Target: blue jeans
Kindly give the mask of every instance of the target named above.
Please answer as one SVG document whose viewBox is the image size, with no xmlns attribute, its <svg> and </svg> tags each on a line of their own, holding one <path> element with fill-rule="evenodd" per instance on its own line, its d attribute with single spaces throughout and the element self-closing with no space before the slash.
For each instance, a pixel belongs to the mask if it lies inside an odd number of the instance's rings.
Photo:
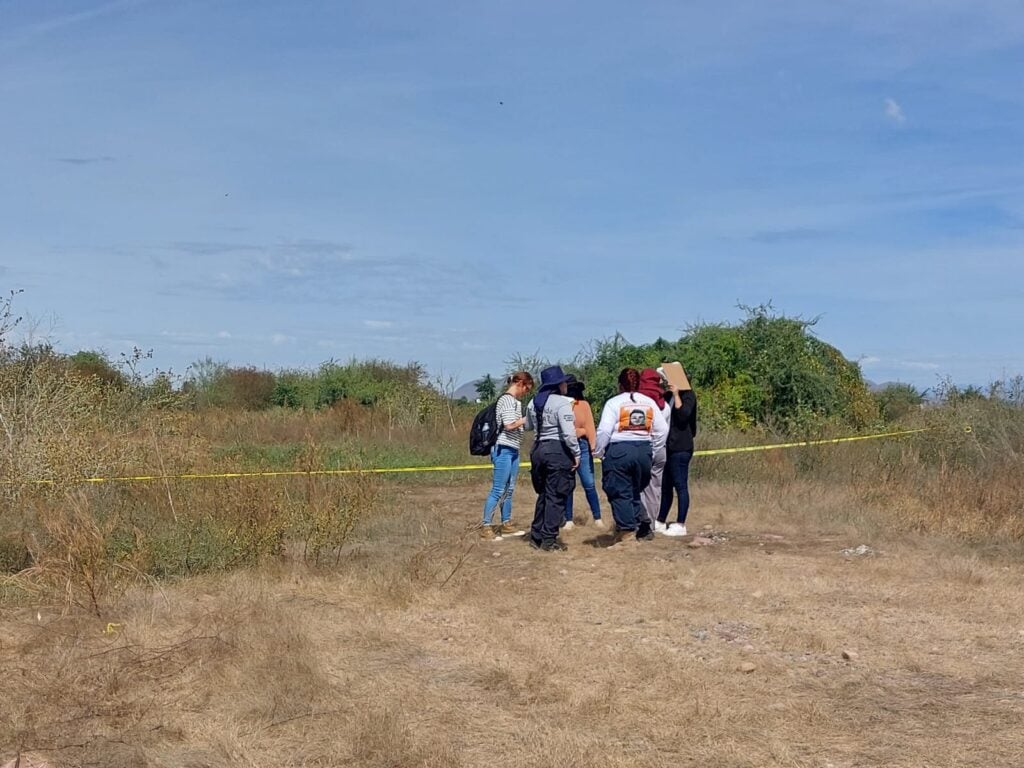
<svg viewBox="0 0 1024 768">
<path fill-rule="evenodd" d="M 678 520 L 679 524 L 685 524 L 690 504 L 690 497 L 688 487 L 688 475 L 690 462 L 693 455 L 693 451 L 668 452 L 664 473 L 660 511 L 658 517 L 659 522 L 666 522 L 673 500 L 673 490 L 678 498 Z"/>
<path fill-rule="evenodd" d="M 585 438 L 580 438 L 579 443 L 581 453 L 580 462 L 577 472 L 588 502 L 594 520 L 601 520 L 601 515 L 599 498 L 596 488 L 594 462 L 589 441 Z M 565 520 L 573 521 L 573 498 L 571 494 L 567 500 Z"/>
<path fill-rule="evenodd" d="M 520 460 L 519 450 L 508 446 L 499 444 L 494 446 L 491 451 L 491 459 L 494 466 L 492 488 L 484 504 L 483 517 L 483 525 L 490 525 L 494 510 L 501 502 L 501 520 L 503 524 L 511 519 L 512 505 L 512 496 L 514 491 L 519 470 Z"/>
</svg>

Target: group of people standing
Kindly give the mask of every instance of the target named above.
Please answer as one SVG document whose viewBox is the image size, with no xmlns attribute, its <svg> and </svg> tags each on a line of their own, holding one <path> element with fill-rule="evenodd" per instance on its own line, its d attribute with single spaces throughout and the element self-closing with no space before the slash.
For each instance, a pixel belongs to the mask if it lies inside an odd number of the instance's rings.
<svg viewBox="0 0 1024 768">
<path fill-rule="evenodd" d="M 560 529 L 573 527 L 573 493 L 578 475 L 597 528 L 605 528 L 594 473 L 594 458 L 602 459 L 602 486 L 611 508 L 616 542 L 635 536 L 640 541 L 653 539 L 656 532 L 669 536 L 685 536 L 689 501 L 688 476 L 697 428 L 696 397 L 691 389 L 680 389 L 664 380 L 657 370 L 626 368 L 618 374 L 619 393 L 606 402 L 596 425 L 583 383 L 554 365 L 541 371 L 541 385 L 523 413 L 522 400 L 535 388 L 534 378 L 526 371 L 515 372 L 507 380 L 508 388 L 495 404 L 499 433 L 491 454 L 494 471 L 492 487 L 484 506 L 480 536 L 487 539 L 523 533 L 512 521 L 512 500 L 520 463 L 520 450 L 525 430 L 536 432 L 531 455 L 531 479 L 537 498 L 529 542 L 534 547 L 546 551 L 566 549 L 559 536 Z M 674 500 L 678 503 L 677 521 L 667 523 Z M 500 524 L 492 525 L 494 511 L 500 507 Z"/>
</svg>

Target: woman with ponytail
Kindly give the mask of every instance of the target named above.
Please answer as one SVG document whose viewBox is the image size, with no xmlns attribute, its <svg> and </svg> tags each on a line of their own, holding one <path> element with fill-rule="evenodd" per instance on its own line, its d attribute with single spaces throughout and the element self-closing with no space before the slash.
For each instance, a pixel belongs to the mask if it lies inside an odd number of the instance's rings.
<svg viewBox="0 0 1024 768">
<path fill-rule="evenodd" d="M 668 435 L 668 425 L 657 403 L 650 397 L 640 392 L 641 380 L 640 374 L 634 367 L 621 370 L 618 380 L 620 393 L 605 403 L 597 430 L 595 455 L 603 458 L 602 486 L 608 498 L 616 525 L 616 541 L 622 541 L 632 534 L 643 541 L 653 538 L 652 524 L 643 506 L 642 494 L 650 481 L 654 453 L 663 449 Z"/>
<path fill-rule="evenodd" d="M 485 539 L 495 539 L 505 535 L 517 535 L 523 532 L 512 523 L 512 499 L 519 470 L 521 444 L 526 420 L 523 416 L 520 399 L 526 396 L 534 387 L 534 380 L 528 372 L 518 371 L 509 376 L 506 382 L 507 389 L 498 400 L 496 406 L 496 416 L 499 432 L 495 445 L 491 448 L 491 459 L 494 470 L 492 488 L 484 504 L 480 536 Z M 493 512 L 500 506 L 501 522 L 496 531 L 492 524 Z"/>
</svg>

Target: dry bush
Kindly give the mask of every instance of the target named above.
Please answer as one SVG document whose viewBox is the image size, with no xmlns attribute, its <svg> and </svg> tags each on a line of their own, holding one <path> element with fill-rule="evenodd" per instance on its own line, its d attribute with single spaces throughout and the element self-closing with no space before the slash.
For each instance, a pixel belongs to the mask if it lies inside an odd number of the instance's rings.
<svg viewBox="0 0 1024 768">
<path fill-rule="evenodd" d="M 32 564 L 16 575 L 23 587 L 101 616 L 107 603 L 125 589 L 146 579 L 185 576 L 258 564 L 283 555 L 290 541 L 300 544 L 304 559 L 314 564 L 337 561 L 357 522 L 372 509 L 377 498 L 379 481 L 371 477 L 358 476 L 346 478 L 314 477 L 285 479 L 269 487 L 261 478 L 210 482 L 177 480 L 165 488 L 152 484 L 81 487 L 35 499 L 24 545 Z"/>
<path fill-rule="evenodd" d="M 822 503 L 811 507 L 819 517 L 827 506 L 837 521 L 869 518 L 873 524 L 896 530 L 946 534 L 978 541 L 1024 541 L 1024 407 L 1011 401 L 978 399 L 927 409 L 899 428 L 925 428 L 924 433 L 883 440 L 698 458 L 693 463 L 694 482 L 709 480 L 759 488 L 758 492 L 784 501 L 799 498 L 801 488 L 816 487 L 834 499 L 846 499 L 841 505 Z M 784 436 L 760 433 L 703 436 L 702 447 L 726 447 L 786 441 Z"/>
</svg>

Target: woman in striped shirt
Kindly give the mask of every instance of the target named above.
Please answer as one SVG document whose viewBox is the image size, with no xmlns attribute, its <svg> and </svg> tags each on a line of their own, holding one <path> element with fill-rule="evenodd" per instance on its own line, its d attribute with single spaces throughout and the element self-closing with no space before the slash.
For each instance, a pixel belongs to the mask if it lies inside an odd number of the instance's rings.
<svg viewBox="0 0 1024 768">
<path fill-rule="evenodd" d="M 507 379 L 508 389 L 497 401 L 496 414 L 499 427 L 499 435 L 491 452 L 491 458 L 494 469 L 492 488 L 484 504 L 482 525 L 479 533 L 483 539 L 494 539 L 502 535 L 515 535 L 519 530 L 511 523 L 512 499 L 520 464 L 520 448 L 526 420 L 523 416 L 521 400 L 534 388 L 534 380 L 528 372 L 520 371 L 513 374 Z M 495 529 L 491 524 L 494 510 L 501 504 L 501 524 Z"/>
</svg>

